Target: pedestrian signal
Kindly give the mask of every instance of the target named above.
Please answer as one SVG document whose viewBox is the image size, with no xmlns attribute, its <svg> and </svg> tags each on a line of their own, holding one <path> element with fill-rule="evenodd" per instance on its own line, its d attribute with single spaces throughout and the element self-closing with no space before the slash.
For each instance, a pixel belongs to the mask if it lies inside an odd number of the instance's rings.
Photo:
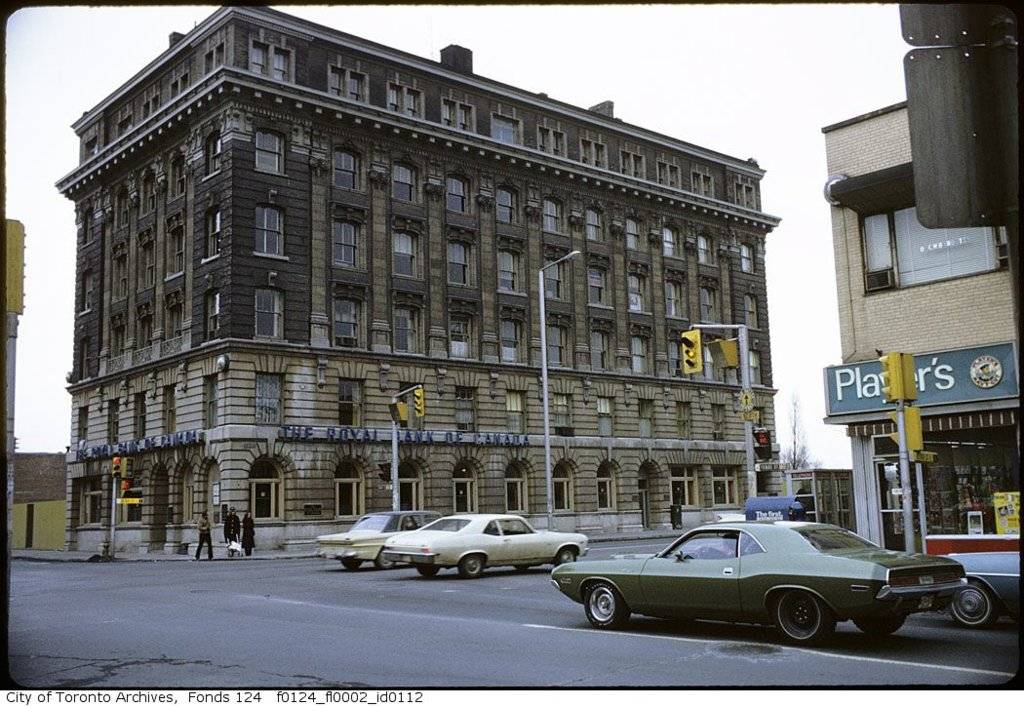
<svg viewBox="0 0 1024 706">
<path fill-rule="evenodd" d="M 687 374 L 697 374 L 702 372 L 703 368 L 703 351 L 701 337 L 701 333 L 699 329 L 693 329 L 681 333 L 680 336 L 682 371 Z"/>
</svg>

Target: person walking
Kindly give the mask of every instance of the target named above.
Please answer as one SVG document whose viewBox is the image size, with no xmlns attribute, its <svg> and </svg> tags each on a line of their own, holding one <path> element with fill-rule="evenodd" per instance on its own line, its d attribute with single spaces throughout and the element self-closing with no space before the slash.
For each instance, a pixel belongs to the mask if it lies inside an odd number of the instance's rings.
<svg viewBox="0 0 1024 706">
<path fill-rule="evenodd" d="M 246 556 L 250 556 L 255 545 L 254 538 L 254 522 L 248 510 L 245 514 L 241 524 L 242 528 L 241 535 L 241 543 Z"/>
<path fill-rule="evenodd" d="M 196 551 L 195 560 L 199 560 L 202 548 L 205 542 L 208 555 L 208 560 L 213 560 L 212 543 L 212 526 L 208 518 L 208 513 L 203 511 L 197 525 L 199 535 L 199 539 Z"/>
<path fill-rule="evenodd" d="M 230 507 L 229 514 L 225 517 L 224 524 L 224 528 L 225 542 L 228 546 L 228 552 L 229 556 L 233 556 L 235 551 L 231 549 L 231 544 L 239 541 L 240 533 L 241 529 L 240 525 L 240 521 L 237 515 L 234 507 Z"/>
</svg>

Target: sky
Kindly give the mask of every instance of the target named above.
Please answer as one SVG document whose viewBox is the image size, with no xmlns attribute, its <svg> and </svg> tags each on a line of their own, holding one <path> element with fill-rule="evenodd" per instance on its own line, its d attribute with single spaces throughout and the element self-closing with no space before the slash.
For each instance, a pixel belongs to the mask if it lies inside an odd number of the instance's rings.
<svg viewBox="0 0 1024 706">
<path fill-rule="evenodd" d="M 290 6 L 276 9 L 432 60 L 452 42 L 473 50 L 474 73 L 585 108 L 606 100 L 614 101 L 616 118 L 742 159 L 754 157 L 767 172 L 762 182 L 762 209 L 783 221 L 767 238 L 766 265 L 778 443 L 785 445 L 789 403 L 797 395 L 810 451 L 821 467 L 850 468 L 851 458 L 844 427 L 824 425 L 823 367 L 841 362 L 829 205 L 821 194 L 826 175 L 823 127 L 906 99 L 901 58 L 910 49 L 901 38 L 897 5 L 373 6 Z M 77 165 L 78 141 L 70 125 L 166 49 L 170 31 L 187 32 L 215 10 L 215 6 L 28 8 L 9 16 L 6 27 L 5 216 L 23 221 L 26 229 L 26 301 L 18 335 L 15 429 L 19 451 L 62 451 L 69 442 L 71 419 L 65 376 L 72 366 L 76 230 L 72 203 L 59 194 L 53 184 Z"/>
</svg>

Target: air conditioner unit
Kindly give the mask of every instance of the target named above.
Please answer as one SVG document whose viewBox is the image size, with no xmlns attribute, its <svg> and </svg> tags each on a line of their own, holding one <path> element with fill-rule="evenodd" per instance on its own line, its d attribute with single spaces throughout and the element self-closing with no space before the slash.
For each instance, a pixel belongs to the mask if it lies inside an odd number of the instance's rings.
<svg viewBox="0 0 1024 706">
<path fill-rule="evenodd" d="M 573 427 L 568 427 L 556 426 L 554 430 L 555 435 L 560 436 L 564 436 L 571 437 L 575 435 Z"/>
<path fill-rule="evenodd" d="M 889 289 L 894 287 L 894 273 L 892 269 L 888 269 L 867 273 L 866 278 L 866 291 L 870 292 L 880 290 Z"/>
<path fill-rule="evenodd" d="M 337 345 L 341 347 L 356 347 L 357 343 L 357 339 L 354 337 L 338 337 L 337 341 Z"/>
</svg>

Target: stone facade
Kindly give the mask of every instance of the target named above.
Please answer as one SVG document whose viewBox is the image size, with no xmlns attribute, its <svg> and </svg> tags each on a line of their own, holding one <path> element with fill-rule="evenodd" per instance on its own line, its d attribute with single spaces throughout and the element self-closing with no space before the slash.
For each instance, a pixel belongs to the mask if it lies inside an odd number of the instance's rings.
<svg viewBox="0 0 1024 706">
<path fill-rule="evenodd" d="M 766 426 L 773 427 L 770 346 L 764 264 L 765 237 L 779 220 L 760 211 L 759 166 L 613 120 L 608 106 L 589 112 L 475 76 L 468 51 L 449 52 L 442 63 L 423 60 L 263 8 L 221 9 L 74 125 L 83 142 L 81 166 L 57 185 L 76 204 L 79 222 L 77 305 L 67 537 L 71 546 L 100 542 L 109 515 L 109 458 L 130 455 L 142 501 L 117 536 L 127 546 L 172 551 L 195 539 L 191 522 L 201 508 L 253 510 L 261 545 L 293 546 L 349 523 L 358 512 L 391 507 L 391 491 L 377 471 L 390 457 L 390 397 L 410 383 L 426 385 L 428 416 L 401 446 L 403 502 L 440 511 L 518 511 L 543 525 L 545 518 L 537 269 L 578 249 L 557 274 L 559 290 L 547 298 L 553 424 L 552 457 L 561 486 L 555 526 L 598 531 L 667 523 L 670 502 L 684 504 L 691 524 L 742 504 L 748 490 L 735 371 L 711 368 L 706 376 L 685 376 L 677 369 L 678 334 L 696 322 L 743 323 L 751 307 L 750 347 L 759 356 L 754 398 Z M 605 355 L 591 351 L 603 332 Z M 194 438 L 163 435 L 195 429 Z M 701 288 L 713 295 L 703 311 Z"/>
</svg>

